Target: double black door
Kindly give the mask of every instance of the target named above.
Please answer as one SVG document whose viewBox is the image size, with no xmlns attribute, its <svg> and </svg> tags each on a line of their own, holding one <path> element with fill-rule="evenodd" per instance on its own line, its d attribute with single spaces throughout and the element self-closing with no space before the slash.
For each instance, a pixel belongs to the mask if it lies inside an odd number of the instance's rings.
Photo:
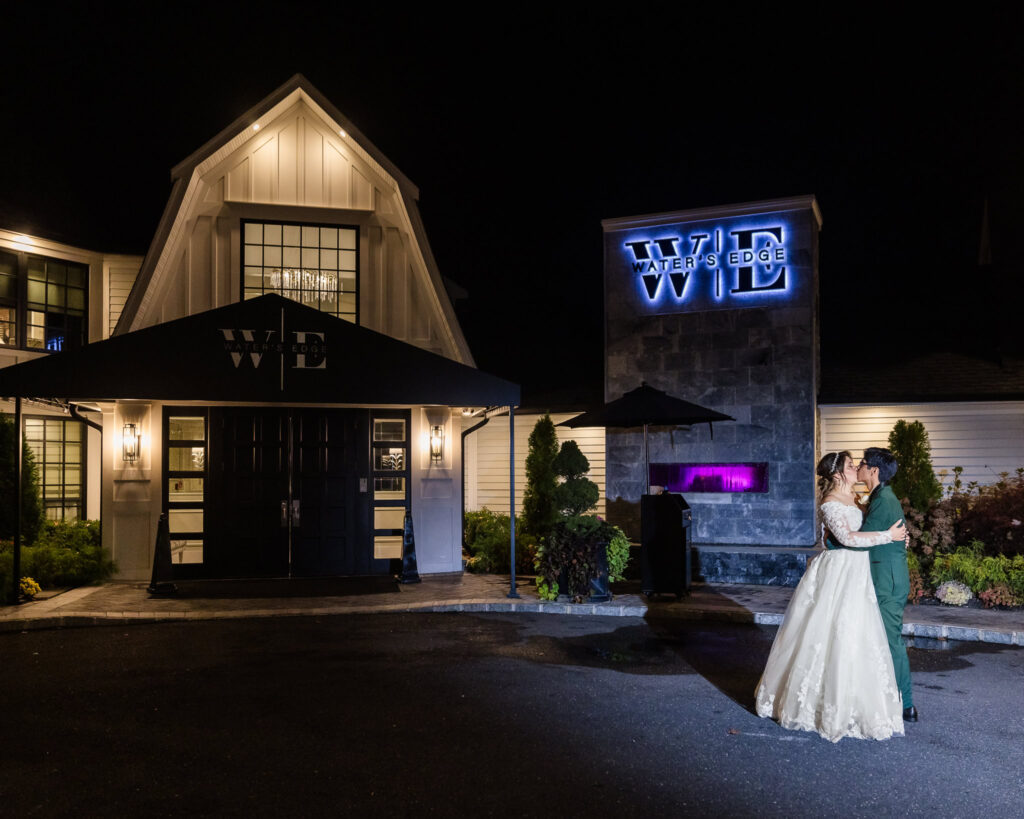
<svg viewBox="0 0 1024 819">
<path fill-rule="evenodd" d="M 259 577 L 357 575 L 386 573 L 389 562 L 373 559 L 370 522 L 369 461 L 369 416 L 367 410 L 339 410 L 216 407 L 210 409 L 209 491 L 207 495 L 207 574 L 220 577 Z"/>
</svg>

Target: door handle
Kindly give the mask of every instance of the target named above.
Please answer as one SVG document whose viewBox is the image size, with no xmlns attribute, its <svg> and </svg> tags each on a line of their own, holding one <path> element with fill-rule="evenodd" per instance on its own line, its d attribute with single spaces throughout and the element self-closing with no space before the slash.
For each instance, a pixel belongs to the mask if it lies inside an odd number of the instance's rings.
<svg viewBox="0 0 1024 819">
<path fill-rule="evenodd" d="M 298 499 L 292 499 L 292 525 L 296 527 L 301 526 L 301 501 Z"/>
<path fill-rule="evenodd" d="M 287 528 L 288 524 L 288 504 L 287 500 L 281 500 L 280 524 L 281 528 Z"/>
</svg>

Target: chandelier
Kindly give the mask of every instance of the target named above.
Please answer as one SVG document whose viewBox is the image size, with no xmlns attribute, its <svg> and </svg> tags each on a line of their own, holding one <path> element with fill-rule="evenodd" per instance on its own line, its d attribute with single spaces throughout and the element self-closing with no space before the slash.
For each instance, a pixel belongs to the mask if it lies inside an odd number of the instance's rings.
<svg viewBox="0 0 1024 819">
<path fill-rule="evenodd" d="M 282 269 L 276 268 L 269 271 L 270 283 L 275 290 L 282 291 L 290 290 L 321 294 L 321 298 L 326 301 L 334 301 L 338 288 L 338 272 L 330 271 L 312 270 L 300 268 L 288 268 Z"/>
</svg>

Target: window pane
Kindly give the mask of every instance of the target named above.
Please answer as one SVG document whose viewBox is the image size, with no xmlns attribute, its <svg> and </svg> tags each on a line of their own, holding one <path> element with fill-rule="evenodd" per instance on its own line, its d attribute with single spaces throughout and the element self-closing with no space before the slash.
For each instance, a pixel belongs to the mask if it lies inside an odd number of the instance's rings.
<svg viewBox="0 0 1024 819">
<path fill-rule="evenodd" d="M 198 539 L 179 539 L 171 541 L 171 549 L 172 563 L 179 564 L 195 564 L 203 562 L 203 541 Z"/>
<path fill-rule="evenodd" d="M 399 530 L 403 529 L 405 512 L 404 507 L 375 507 L 374 512 L 374 529 L 384 529 Z"/>
<path fill-rule="evenodd" d="M 340 247 L 346 249 L 356 249 L 356 231 L 353 229 L 341 229 L 339 232 L 339 237 Z"/>
<path fill-rule="evenodd" d="M 67 274 L 67 283 L 69 287 L 81 288 L 85 289 L 87 282 L 87 268 L 82 266 L 69 264 Z"/>
<path fill-rule="evenodd" d="M 405 448 L 380 448 L 374 448 L 374 469 L 381 471 L 405 471 Z"/>
<path fill-rule="evenodd" d="M 283 237 L 283 244 L 287 246 L 292 246 L 296 247 L 300 245 L 300 227 L 292 225 L 282 225 Z"/>
<path fill-rule="evenodd" d="M 200 472 L 204 471 L 205 451 L 204 447 L 190 447 L 170 446 L 168 454 L 168 469 L 177 472 Z"/>
<path fill-rule="evenodd" d="M 379 535 L 374 537 L 374 559 L 398 559 L 402 558 L 402 537 L 390 535 L 382 536 Z"/>
<path fill-rule="evenodd" d="M 261 244 L 263 241 L 263 224 L 247 223 L 245 225 L 245 238 L 244 240 L 246 244 Z"/>
<path fill-rule="evenodd" d="M 205 419 L 201 417 L 187 417 L 171 416 L 168 420 L 168 434 L 170 440 L 192 440 L 201 441 L 205 439 Z"/>
<path fill-rule="evenodd" d="M 170 509 L 168 512 L 168 522 L 170 533 L 189 532 L 203 532 L 203 510 L 199 509 Z"/>
<path fill-rule="evenodd" d="M 204 498 L 204 478 L 185 478 L 179 477 L 168 479 L 168 500 L 178 502 L 202 502 Z"/>
<path fill-rule="evenodd" d="M 321 228 L 320 232 L 321 246 L 325 248 L 337 248 L 338 244 L 338 229 L 332 228 Z"/>
<path fill-rule="evenodd" d="M 268 266 L 280 267 L 282 258 L 282 249 L 278 246 L 268 246 L 264 248 L 264 264 Z"/>
<path fill-rule="evenodd" d="M 46 292 L 46 285 L 42 282 L 29 279 L 27 289 L 29 302 L 41 306 L 45 306 Z"/>
<path fill-rule="evenodd" d="M 268 224 L 264 226 L 264 245 L 280 245 L 282 242 L 282 235 L 281 226 L 277 224 Z"/>
<path fill-rule="evenodd" d="M 244 265 L 254 265 L 258 266 L 263 264 L 263 250 L 261 246 L 255 245 L 246 245 L 244 255 Z"/>
<path fill-rule="evenodd" d="M 374 441 L 405 441 L 405 423 L 404 419 L 374 419 Z"/>
<path fill-rule="evenodd" d="M 374 500 L 404 500 L 406 496 L 404 477 L 374 477 Z"/>
<path fill-rule="evenodd" d="M 303 247 L 313 247 L 318 248 L 320 243 L 319 240 L 319 228 L 308 226 L 302 226 L 302 243 Z"/>
</svg>

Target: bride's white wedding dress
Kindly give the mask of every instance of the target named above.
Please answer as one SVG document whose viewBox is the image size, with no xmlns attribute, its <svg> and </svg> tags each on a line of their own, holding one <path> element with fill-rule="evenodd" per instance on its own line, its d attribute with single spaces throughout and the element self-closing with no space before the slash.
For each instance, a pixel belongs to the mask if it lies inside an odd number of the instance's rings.
<svg viewBox="0 0 1024 819">
<path fill-rule="evenodd" d="M 776 719 L 784 728 L 814 731 L 834 743 L 845 737 L 884 739 L 904 733 L 901 699 L 869 569 L 869 553 L 838 549 L 825 551 L 813 559 L 795 591 L 778 632 L 756 692 L 757 715 Z M 836 540 L 847 546 L 870 546 L 890 542 L 888 532 L 858 532 L 863 520 L 859 508 L 831 500 L 821 505 L 824 522 Z"/>
</svg>

